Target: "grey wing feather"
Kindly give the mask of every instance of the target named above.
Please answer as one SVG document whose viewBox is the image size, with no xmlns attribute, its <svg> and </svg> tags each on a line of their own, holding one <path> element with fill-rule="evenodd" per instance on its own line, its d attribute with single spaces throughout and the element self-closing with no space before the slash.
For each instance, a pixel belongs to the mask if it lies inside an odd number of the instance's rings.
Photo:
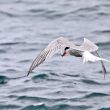
<svg viewBox="0 0 110 110">
<path fill-rule="evenodd" d="M 48 58 L 52 57 L 57 51 L 58 53 L 58 50 L 62 47 L 60 42 L 57 42 L 57 39 L 53 41 L 39 54 L 33 62 L 29 70 L 27 75 L 29 75 L 29 73 L 31 73 L 33 69 L 37 67 L 42 63 Z"/>
<path fill-rule="evenodd" d="M 32 70 L 35 70 L 33 69 L 39 66 L 39 65 L 45 61 L 46 57 L 49 52 L 50 51 L 42 51 L 35 59 L 32 63 L 32 64 L 28 72 L 27 76 L 30 75 L 28 74 L 32 72 Z"/>
</svg>

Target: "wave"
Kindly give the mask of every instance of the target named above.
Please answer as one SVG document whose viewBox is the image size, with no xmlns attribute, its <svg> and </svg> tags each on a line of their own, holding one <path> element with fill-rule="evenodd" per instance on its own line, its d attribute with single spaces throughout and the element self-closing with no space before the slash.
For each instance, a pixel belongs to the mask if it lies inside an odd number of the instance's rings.
<svg viewBox="0 0 110 110">
<path fill-rule="evenodd" d="M 35 105 L 37 106 L 33 105 L 30 105 L 23 108 L 20 110 L 47 110 L 47 108 L 45 104 L 40 104 L 42 105 Z"/>
<path fill-rule="evenodd" d="M 78 74 L 63 74 L 63 75 L 71 77 L 80 77 L 80 75 Z"/>
<path fill-rule="evenodd" d="M 52 106 L 51 107 L 44 104 L 40 104 L 42 105 L 35 105 L 37 106 L 33 105 L 32 105 L 25 107 L 22 109 L 20 110 L 73 110 L 73 109 L 78 110 L 81 109 L 79 110 L 83 110 L 91 108 L 91 106 L 82 105 L 78 106 L 72 106 L 68 104 L 60 104 Z"/>
<path fill-rule="evenodd" d="M 21 106 L 10 104 L 8 105 L 4 104 L 6 105 L 1 105 L 0 103 L 0 109 L 3 110 L 13 110 L 21 108 Z"/>
<path fill-rule="evenodd" d="M 0 43 L 1 46 L 12 46 L 20 44 L 24 44 L 26 42 L 6 42 L 4 43 Z"/>
<path fill-rule="evenodd" d="M 99 97 L 108 96 L 110 95 L 105 93 L 93 92 L 95 93 L 91 93 L 83 97 L 86 98 L 90 98 Z"/>
<path fill-rule="evenodd" d="M 108 49 L 109 48 L 110 42 L 108 41 L 104 42 L 95 43 L 97 44 L 95 45 L 102 46 L 100 47 L 104 48 Z"/>
<path fill-rule="evenodd" d="M 40 74 L 33 76 L 32 79 L 33 80 L 36 81 L 34 80 L 43 79 L 48 79 L 49 76 L 46 74 Z"/>
<path fill-rule="evenodd" d="M 20 110 L 71 110 L 75 109 L 80 110 L 78 109 L 83 109 L 83 110 L 91 108 L 91 106 L 82 105 L 78 106 L 72 106 L 68 104 L 61 104 L 55 105 L 50 107 L 45 105 L 46 104 L 43 104 L 39 105 L 35 105 L 37 106 L 33 105 L 30 105 L 26 107 L 25 107 L 22 109 Z"/>
<path fill-rule="evenodd" d="M 95 30 L 94 33 L 97 34 L 101 35 L 102 34 L 110 34 L 110 30 L 108 29 L 104 30 Z"/>
<path fill-rule="evenodd" d="M 88 84 L 96 85 L 100 85 L 101 84 L 95 81 L 86 79 L 82 79 L 82 82 Z"/>
<path fill-rule="evenodd" d="M 5 11 L 4 13 L 4 11 L 0 11 L 0 14 L 5 15 L 9 17 L 16 17 L 15 14 L 10 13 Z"/>
<path fill-rule="evenodd" d="M 0 49 L 0 54 L 5 53 L 6 53 L 6 50 L 2 49 Z"/>
<path fill-rule="evenodd" d="M 4 84 L 8 83 L 9 79 L 8 77 L 4 76 L 0 76 L 0 84 Z"/>
<path fill-rule="evenodd" d="M 97 110 L 110 110 L 110 107 L 105 107 L 104 109 L 104 107 L 100 109 Z"/>
<path fill-rule="evenodd" d="M 28 96 L 17 96 L 19 97 L 15 100 L 20 100 L 24 101 L 27 100 L 39 102 L 42 101 L 48 101 L 50 99 L 40 97 L 36 97 Z"/>
</svg>

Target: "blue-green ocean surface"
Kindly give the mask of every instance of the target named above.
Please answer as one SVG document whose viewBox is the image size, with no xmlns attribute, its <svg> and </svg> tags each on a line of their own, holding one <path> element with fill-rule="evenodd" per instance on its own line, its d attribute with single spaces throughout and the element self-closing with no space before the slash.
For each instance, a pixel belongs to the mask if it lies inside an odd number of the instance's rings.
<svg viewBox="0 0 110 110">
<path fill-rule="evenodd" d="M 95 63 L 87 63 L 83 64 L 81 58 L 77 58 L 68 56 L 62 58 L 59 53 L 44 63 L 34 70 L 34 72 L 27 77 L 27 72 L 32 62 L 39 52 L 44 49 L 47 44 L 54 39 L 62 36 L 74 41 L 76 45 L 77 44 L 81 44 L 84 37 L 96 43 L 99 47 L 99 52 L 101 56 L 109 60 L 110 60 L 110 0 L 0 0 L 0 110 L 110 110 L 110 63 L 105 62 L 106 70 L 107 68 L 108 74 L 104 80 L 102 68 L 99 62 Z"/>
</svg>

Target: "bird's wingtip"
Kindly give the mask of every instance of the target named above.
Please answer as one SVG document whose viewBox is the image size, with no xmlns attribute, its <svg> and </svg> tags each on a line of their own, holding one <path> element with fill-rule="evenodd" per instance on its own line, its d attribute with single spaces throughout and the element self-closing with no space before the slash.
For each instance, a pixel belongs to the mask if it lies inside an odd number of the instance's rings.
<svg viewBox="0 0 110 110">
<path fill-rule="evenodd" d="M 28 71 L 27 76 L 29 76 L 30 72 L 29 73 Z"/>
<path fill-rule="evenodd" d="M 29 75 L 32 71 L 28 71 L 27 74 L 28 77 Z"/>
</svg>

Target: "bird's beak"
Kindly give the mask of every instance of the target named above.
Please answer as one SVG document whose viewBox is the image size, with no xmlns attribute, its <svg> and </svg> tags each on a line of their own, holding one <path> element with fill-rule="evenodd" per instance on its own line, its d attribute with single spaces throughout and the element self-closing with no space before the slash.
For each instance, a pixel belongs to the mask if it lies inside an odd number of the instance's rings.
<svg viewBox="0 0 110 110">
<path fill-rule="evenodd" d="M 64 53 L 61 55 L 62 57 L 66 55 L 67 53 L 65 50 Z"/>
</svg>

